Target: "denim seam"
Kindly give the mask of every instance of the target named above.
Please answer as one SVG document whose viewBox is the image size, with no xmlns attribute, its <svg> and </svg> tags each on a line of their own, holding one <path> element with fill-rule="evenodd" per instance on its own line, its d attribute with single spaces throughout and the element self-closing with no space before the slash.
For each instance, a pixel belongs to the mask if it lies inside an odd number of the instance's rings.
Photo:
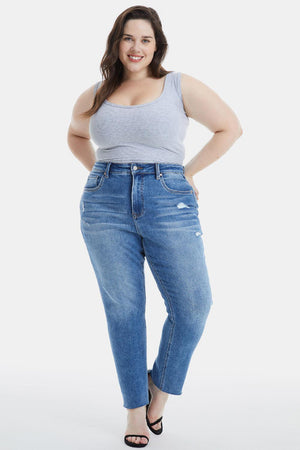
<svg viewBox="0 0 300 450">
<path fill-rule="evenodd" d="M 146 253 L 145 249 L 144 247 L 144 252 L 146 257 L 157 276 L 158 279 L 165 293 L 170 309 L 172 316 L 173 323 L 168 342 L 166 354 L 160 384 L 158 387 L 162 390 L 163 386 L 165 370 L 167 365 L 167 359 L 169 355 L 173 337 L 175 324 L 175 318 L 174 313 L 172 309 L 172 304 L 167 291 L 164 284 L 160 278 L 153 264 L 151 259 Z"/>
<path fill-rule="evenodd" d="M 96 187 L 91 188 L 87 187 L 86 188 L 87 182 L 84 187 L 84 192 L 93 192 L 98 191 L 103 185 L 105 176 L 104 174 L 102 175 L 98 175 L 95 177 L 99 178 L 99 182 Z M 93 174 L 92 177 L 94 178 Z"/>
<path fill-rule="evenodd" d="M 144 178 L 142 175 L 141 180 L 141 197 L 142 209 L 141 213 L 139 217 L 143 215 L 144 215 L 145 210 L 144 193 Z"/>
<path fill-rule="evenodd" d="M 178 194 L 176 193 L 183 194 L 190 194 L 192 191 L 192 189 L 188 190 L 179 190 L 173 189 L 168 187 L 165 181 L 163 174 L 162 175 L 160 178 L 160 181 L 163 188 L 168 192 Z M 190 187 L 192 188 L 191 184 Z M 185 180 L 188 182 L 186 179 Z"/>
</svg>

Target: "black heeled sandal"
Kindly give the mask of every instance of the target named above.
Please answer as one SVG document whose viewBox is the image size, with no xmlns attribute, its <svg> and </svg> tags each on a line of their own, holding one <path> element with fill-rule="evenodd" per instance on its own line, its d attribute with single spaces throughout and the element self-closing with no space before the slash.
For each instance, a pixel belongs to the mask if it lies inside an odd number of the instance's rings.
<svg viewBox="0 0 300 450">
<path fill-rule="evenodd" d="M 158 419 L 155 421 L 151 423 L 150 422 L 147 416 L 147 412 L 151 401 L 151 397 L 152 398 L 150 390 L 148 390 L 149 396 L 149 404 L 147 405 L 146 406 L 146 418 L 147 424 L 150 429 L 154 434 L 159 435 L 162 433 L 163 429 L 163 425 L 161 422 L 161 428 L 157 429 L 152 428 L 152 426 L 158 423 L 162 420 L 163 416 L 162 416 Z"/>
<path fill-rule="evenodd" d="M 149 443 L 149 439 L 148 437 L 144 435 L 132 434 L 128 434 L 124 436 L 124 440 L 127 445 L 133 447 L 139 447 L 137 448 L 145 447 Z M 148 441 L 146 444 L 141 443 L 137 444 L 138 443 L 131 442 L 126 439 L 128 437 L 143 437 L 147 439 Z"/>
</svg>

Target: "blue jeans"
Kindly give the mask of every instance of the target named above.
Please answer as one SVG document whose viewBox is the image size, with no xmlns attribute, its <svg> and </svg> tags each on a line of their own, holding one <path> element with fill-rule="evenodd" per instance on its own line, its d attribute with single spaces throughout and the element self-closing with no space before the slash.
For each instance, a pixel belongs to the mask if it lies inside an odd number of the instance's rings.
<svg viewBox="0 0 300 450">
<path fill-rule="evenodd" d="M 148 404 L 148 371 L 159 390 L 180 396 L 193 352 L 201 337 L 213 301 L 205 259 L 197 199 L 194 191 L 184 174 L 184 166 L 176 164 L 156 163 L 119 163 L 96 161 L 87 178 L 80 201 L 80 227 L 97 280 L 105 311 L 110 343 L 125 407 L 131 409 Z M 147 371 L 145 304 L 146 300 L 144 270 L 145 256 L 164 301 L 167 313 L 162 332 L 158 354 L 151 370 Z"/>
</svg>

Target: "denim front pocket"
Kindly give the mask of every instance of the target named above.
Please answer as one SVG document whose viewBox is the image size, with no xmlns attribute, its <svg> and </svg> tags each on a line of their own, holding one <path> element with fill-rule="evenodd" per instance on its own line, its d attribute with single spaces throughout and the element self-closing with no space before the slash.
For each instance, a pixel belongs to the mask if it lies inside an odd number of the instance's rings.
<svg viewBox="0 0 300 450">
<path fill-rule="evenodd" d="M 93 171 L 89 173 L 88 177 L 84 186 L 84 191 L 89 192 L 95 191 L 99 189 L 103 185 L 104 179 L 104 173 L 100 173 L 94 172 Z"/>
<path fill-rule="evenodd" d="M 185 177 L 183 173 L 179 172 L 166 172 L 161 174 L 160 178 L 161 186 L 168 192 L 176 194 L 191 194 L 194 190 Z"/>
</svg>

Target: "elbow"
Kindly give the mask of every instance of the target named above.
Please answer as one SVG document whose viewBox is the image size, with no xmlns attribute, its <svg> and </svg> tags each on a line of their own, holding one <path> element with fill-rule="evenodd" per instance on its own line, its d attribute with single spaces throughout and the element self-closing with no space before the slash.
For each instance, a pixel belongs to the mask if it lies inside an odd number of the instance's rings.
<svg viewBox="0 0 300 450">
<path fill-rule="evenodd" d="M 238 120 L 234 120 L 229 122 L 221 128 L 214 130 L 215 133 L 224 132 L 233 136 L 239 137 L 243 134 L 243 130 Z"/>
<path fill-rule="evenodd" d="M 229 127 L 219 130 L 218 130 L 213 133 L 218 133 L 223 132 L 227 133 L 227 134 L 232 136 L 236 139 L 238 139 L 243 133 L 243 131 L 241 127 Z"/>
<path fill-rule="evenodd" d="M 238 139 L 243 133 L 243 131 L 241 127 L 237 127 L 233 128 L 230 128 L 232 129 L 228 130 L 230 133 L 231 134 L 236 138 L 234 139 Z"/>
<path fill-rule="evenodd" d="M 239 138 L 243 133 L 243 130 L 240 123 L 238 119 L 231 121 L 230 125 L 229 123 L 228 126 L 228 131 L 233 135 L 237 137 L 235 138 Z"/>
<path fill-rule="evenodd" d="M 242 127 L 241 126 L 239 122 L 235 124 L 230 127 L 230 129 L 231 133 L 238 137 L 240 137 L 243 133 Z"/>
<path fill-rule="evenodd" d="M 234 128 L 235 132 L 239 138 L 243 133 L 243 130 L 239 121 L 237 119 L 237 122 L 233 128 Z"/>
</svg>

